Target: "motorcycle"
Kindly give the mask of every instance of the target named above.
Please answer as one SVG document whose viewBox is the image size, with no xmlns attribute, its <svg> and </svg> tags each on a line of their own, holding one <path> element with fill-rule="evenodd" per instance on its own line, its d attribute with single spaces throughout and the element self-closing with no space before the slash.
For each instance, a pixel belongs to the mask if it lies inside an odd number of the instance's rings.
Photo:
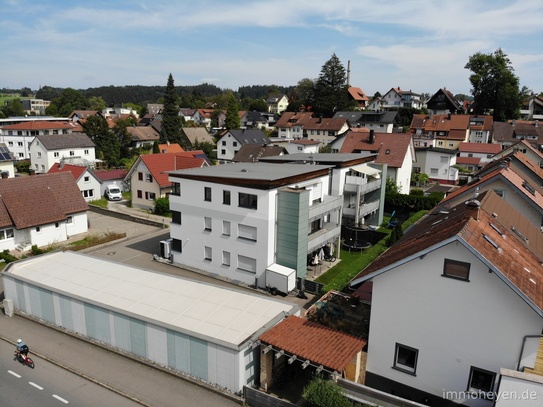
<svg viewBox="0 0 543 407">
<path fill-rule="evenodd" d="M 14 359 L 25 365 L 30 367 L 30 368 L 34 369 L 35 366 L 33 361 L 30 357 L 22 355 L 19 351 L 15 350 L 14 357 Z"/>
</svg>

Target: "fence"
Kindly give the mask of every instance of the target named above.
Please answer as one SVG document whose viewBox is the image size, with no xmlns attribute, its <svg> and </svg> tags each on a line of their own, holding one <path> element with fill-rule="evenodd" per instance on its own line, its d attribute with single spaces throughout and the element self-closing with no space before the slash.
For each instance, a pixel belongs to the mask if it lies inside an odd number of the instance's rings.
<svg viewBox="0 0 543 407">
<path fill-rule="evenodd" d="M 292 407 L 296 405 L 289 402 L 283 399 L 280 399 L 259 390 L 248 387 L 244 387 L 244 397 L 246 405 L 250 407 Z"/>
</svg>

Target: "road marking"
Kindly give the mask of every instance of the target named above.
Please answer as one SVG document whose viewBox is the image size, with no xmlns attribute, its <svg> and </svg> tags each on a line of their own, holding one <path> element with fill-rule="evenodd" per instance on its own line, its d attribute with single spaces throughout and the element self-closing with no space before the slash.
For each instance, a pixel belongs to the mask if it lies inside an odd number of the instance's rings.
<svg viewBox="0 0 543 407">
<path fill-rule="evenodd" d="M 8 374 L 9 373 L 18 378 L 20 378 L 22 377 L 18 374 L 10 370 L 8 370 Z"/>
<path fill-rule="evenodd" d="M 53 393 L 53 397 L 62 402 L 65 404 L 66 404 L 70 403 L 66 400 L 62 398 L 61 397 L 54 394 Z"/>
<path fill-rule="evenodd" d="M 32 382 L 29 382 L 30 385 L 40 390 L 44 390 L 42 389 L 44 388 Z"/>
</svg>

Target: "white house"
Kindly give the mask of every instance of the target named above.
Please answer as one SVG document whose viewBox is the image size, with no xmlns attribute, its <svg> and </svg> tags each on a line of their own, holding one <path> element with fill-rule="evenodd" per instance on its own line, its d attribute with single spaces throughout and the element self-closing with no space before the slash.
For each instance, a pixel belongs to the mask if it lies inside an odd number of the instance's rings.
<svg viewBox="0 0 543 407">
<path fill-rule="evenodd" d="M 320 141 L 301 139 L 297 139 L 293 140 L 288 140 L 285 142 L 277 142 L 273 144 L 283 146 L 287 150 L 288 154 L 295 154 L 300 153 L 315 154 L 319 152 Z"/>
<path fill-rule="evenodd" d="M 87 232 L 87 213 L 88 207 L 71 173 L 48 174 L 0 179 L 0 251 L 17 249 L 22 252 L 29 250 L 32 245 L 40 247 L 51 245 L 67 240 L 67 237 Z"/>
<path fill-rule="evenodd" d="M 289 103 L 288 97 L 283 94 L 279 95 L 273 95 L 267 98 L 266 102 L 268 106 L 268 112 L 276 114 L 280 114 L 284 112 L 287 108 Z"/>
<path fill-rule="evenodd" d="M 45 173 L 51 168 L 54 163 L 59 163 L 62 159 L 66 162 L 79 164 L 89 166 L 94 166 L 96 162 L 95 153 L 95 146 L 91 139 L 84 133 L 68 133 L 70 134 L 41 135 L 37 135 L 29 145 L 29 149 L 31 164 L 31 168 L 37 173 Z"/>
<path fill-rule="evenodd" d="M 124 178 L 124 183 L 129 186 L 132 193 L 132 206 L 141 209 L 152 210 L 155 205 L 155 199 L 167 197 L 172 192 L 172 184 L 168 178 L 168 171 L 171 171 L 188 168 L 198 168 L 204 166 L 208 166 L 207 158 L 201 149 L 196 151 L 171 153 L 143 154 L 138 157 Z"/>
<path fill-rule="evenodd" d="M 49 169 L 48 173 L 68 172 L 72 174 L 84 199 L 88 202 L 100 199 L 102 195 L 101 192 L 101 181 L 87 166 L 79 166 L 70 164 L 66 164 L 62 161 L 59 163 L 54 163 L 52 167 Z"/>
<path fill-rule="evenodd" d="M 459 170 L 453 166 L 457 163 L 456 151 L 442 148 L 429 147 L 427 148 L 416 148 L 416 162 L 412 168 L 416 172 L 427 174 L 432 182 L 436 182 L 442 184 L 450 184 L 454 185 L 458 182 L 459 176 Z"/>
<path fill-rule="evenodd" d="M 485 143 L 460 143 L 457 155 L 456 163 L 470 170 L 476 171 L 488 163 L 493 160 L 494 155 L 501 151 L 501 146 L 497 144 Z"/>
<path fill-rule="evenodd" d="M 461 403 L 470 406 L 493 406 L 502 368 L 514 370 L 535 369 L 536 356 L 543 328 L 543 273 L 541 262 L 542 235 L 535 226 L 522 221 L 522 214 L 491 190 L 453 206 L 441 205 L 407 231 L 401 239 L 359 274 L 350 284 L 354 287 L 371 280 L 373 284 L 365 385 L 431 406 L 448 406 L 452 403 Z M 531 236 L 529 242 L 522 236 Z"/>
<path fill-rule="evenodd" d="M 264 146 L 270 144 L 271 140 L 259 129 L 239 129 L 237 130 L 228 130 L 221 135 L 217 142 L 217 159 L 221 162 L 231 161 L 243 145 L 250 144 Z"/>
<path fill-rule="evenodd" d="M 15 169 L 14 165 L 15 159 L 12 152 L 10 151 L 4 143 L 0 143 L 0 173 L 3 178 L 10 177 L 15 177 Z"/>
<path fill-rule="evenodd" d="M 339 244 L 342 196 L 329 194 L 330 166 L 322 165 L 276 164 L 258 162 L 254 163 L 239 163 L 169 172 L 169 180 L 174 186 L 169 198 L 172 215 L 169 234 L 172 239 L 172 262 L 177 265 L 183 265 L 256 287 L 267 287 L 266 270 L 270 268 L 289 269 L 287 274 L 302 278 L 307 275 L 307 258 L 327 245 Z"/>
<path fill-rule="evenodd" d="M 17 160 L 26 159 L 30 158 L 30 145 L 36 136 L 41 135 L 66 134 L 72 133 L 76 124 L 65 119 L 61 121 L 55 120 L 19 120 L 14 119 L 15 123 L 7 121 L 0 128 L 0 142 L 5 143 Z"/>
</svg>

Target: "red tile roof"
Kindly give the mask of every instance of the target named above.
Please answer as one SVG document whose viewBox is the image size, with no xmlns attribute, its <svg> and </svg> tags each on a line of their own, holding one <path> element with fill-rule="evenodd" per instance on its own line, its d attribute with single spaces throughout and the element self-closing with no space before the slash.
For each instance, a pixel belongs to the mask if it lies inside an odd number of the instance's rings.
<svg viewBox="0 0 543 407">
<path fill-rule="evenodd" d="M 317 323 L 305 320 L 296 316 L 290 316 L 260 336 L 260 342 L 268 344 L 305 360 L 310 360 L 313 364 L 320 365 L 341 372 L 366 345 L 366 341 L 345 333 L 333 330 Z"/>
<path fill-rule="evenodd" d="M 499 144 L 483 143 L 475 143 L 463 142 L 459 144 L 459 152 L 469 152 L 487 154 L 496 154 L 501 151 L 501 147 Z"/>
<path fill-rule="evenodd" d="M 479 165 L 481 161 L 481 158 L 479 157 L 457 157 L 456 160 L 456 164 L 477 165 Z"/>
<path fill-rule="evenodd" d="M 412 137 L 410 133 L 374 133 L 374 142 L 370 143 L 370 134 L 367 130 L 353 129 L 346 133 L 340 153 L 358 153 L 364 151 L 378 153 L 375 162 L 381 164 L 386 163 L 389 167 L 400 168 L 403 164 L 407 153 L 411 147 Z"/>
<path fill-rule="evenodd" d="M 86 168 L 88 167 L 69 164 L 64 164 L 61 168 L 60 163 L 54 163 L 47 173 L 49 173 L 70 172 L 73 176 L 76 181 L 80 178 L 83 173 L 88 169 Z"/>
<path fill-rule="evenodd" d="M 376 274 L 393 269 L 399 272 L 403 263 L 418 257 L 430 250 L 435 250 L 454 241 L 464 245 L 483 261 L 488 262 L 493 270 L 503 279 L 513 284 L 530 301 L 534 304 L 536 312 L 543 317 L 543 269 L 541 265 L 542 260 L 526 246 L 510 228 L 502 226 L 504 222 L 502 218 L 510 217 L 516 211 L 512 206 L 497 217 L 492 216 L 483 205 L 479 208 L 469 207 L 464 201 L 453 207 L 440 205 L 411 227 L 399 241 L 386 251 L 354 278 L 352 284 L 357 285 Z M 543 245 L 543 234 L 539 233 L 530 245 Z M 485 195 L 494 192 L 489 190 Z M 492 244 L 488 238 L 497 245 Z"/>
<path fill-rule="evenodd" d="M 66 171 L 61 173 L 45 174 L 30 176 L 9 178 L 0 180 L 0 227 L 15 226 L 18 230 L 62 221 L 69 215 L 89 210 L 87 205 L 72 175 Z"/>
<path fill-rule="evenodd" d="M 177 143 L 170 143 L 168 144 L 159 144 L 159 149 L 161 153 L 178 153 L 186 151 Z"/>
<path fill-rule="evenodd" d="M 198 155 L 206 155 L 200 150 L 196 151 L 192 151 L 180 153 L 173 153 L 145 154 L 140 156 L 140 158 L 160 187 L 166 187 L 171 185 L 171 183 L 168 179 L 168 172 L 171 171 L 190 168 L 199 168 L 207 164 L 205 158 L 197 158 Z"/>
<path fill-rule="evenodd" d="M 127 169 L 117 169 L 113 170 L 94 171 L 95 176 L 100 180 L 102 181 L 106 181 L 120 179 L 124 179 L 127 173 Z"/>
<path fill-rule="evenodd" d="M 11 125 L 4 126 L 1 128 L 5 131 L 6 130 L 34 130 L 36 131 L 50 129 L 73 129 L 76 123 L 69 122 L 65 122 L 53 121 L 55 122 L 47 121 L 30 121 L 28 122 L 23 122 Z"/>
</svg>

